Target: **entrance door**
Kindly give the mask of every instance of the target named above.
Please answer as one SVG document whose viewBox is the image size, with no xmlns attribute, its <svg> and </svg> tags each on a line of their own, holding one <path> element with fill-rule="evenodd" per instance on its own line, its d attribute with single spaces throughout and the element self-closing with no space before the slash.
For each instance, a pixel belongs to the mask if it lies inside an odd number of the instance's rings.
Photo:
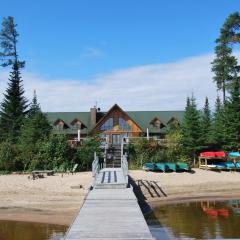
<svg viewBox="0 0 240 240">
<path fill-rule="evenodd" d="M 112 134 L 112 144 L 121 144 L 121 135 L 119 134 Z"/>
</svg>

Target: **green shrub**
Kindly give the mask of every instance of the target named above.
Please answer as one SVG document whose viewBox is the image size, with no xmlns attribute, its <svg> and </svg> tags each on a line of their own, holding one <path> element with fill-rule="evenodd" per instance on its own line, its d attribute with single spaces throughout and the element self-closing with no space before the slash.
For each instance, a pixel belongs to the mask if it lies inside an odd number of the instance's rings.
<svg viewBox="0 0 240 240">
<path fill-rule="evenodd" d="M 16 170 L 16 168 L 19 163 L 17 160 L 17 156 L 18 152 L 16 146 L 9 141 L 5 141 L 0 144 L 0 170 L 3 171 L 12 171 Z"/>
<path fill-rule="evenodd" d="M 91 170 L 91 165 L 94 158 L 94 152 L 96 152 L 98 156 L 101 156 L 102 152 L 100 145 L 101 143 L 99 138 L 97 137 L 93 137 L 89 138 L 86 138 L 88 139 L 84 140 L 82 145 L 77 148 L 76 158 L 79 165 L 79 168 L 82 170 Z"/>
</svg>

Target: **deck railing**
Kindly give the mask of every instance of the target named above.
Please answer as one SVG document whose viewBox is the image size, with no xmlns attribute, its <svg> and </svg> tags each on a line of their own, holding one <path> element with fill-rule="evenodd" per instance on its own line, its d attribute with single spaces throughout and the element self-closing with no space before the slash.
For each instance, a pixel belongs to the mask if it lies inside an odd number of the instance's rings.
<svg viewBox="0 0 240 240">
<path fill-rule="evenodd" d="M 142 139 L 151 140 L 156 142 L 160 145 L 164 145 L 170 142 L 166 139 L 158 139 L 155 137 L 124 137 L 123 140 L 124 144 L 127 144 L 131 141 Z"/>
<path fill-rule="evenodd" d="M 93 181 L 93 185 L 95 185 L 96 179 L 98 174 L 100 170 L 99 159 L 95 151 L 94 155 L 94 159 L 92 163 L 92 173 Z"/>
</svg>

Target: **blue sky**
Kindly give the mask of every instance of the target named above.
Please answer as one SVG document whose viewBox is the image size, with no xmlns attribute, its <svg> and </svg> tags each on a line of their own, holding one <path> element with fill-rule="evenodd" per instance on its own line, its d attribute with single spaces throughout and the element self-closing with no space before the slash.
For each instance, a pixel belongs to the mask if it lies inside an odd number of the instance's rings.
<svg viewBox="0 0 240 240">
<path fill-rule="evenodd" d="M 199 1 L 187 0 L 170 0 L 166 1 L 158 0 L 56 0 L 33 1 L 29 0 L 1 1 L 0 18 L 10 15 L 14 17 L 20 34 L 18 48 L 20 57 L 27 62 L 25 70 L 27 76 L 44 81 L 64 81 L 85 84 L 97 83 L 100 88 L 111 75 L 118 71 L 126 71 L 133 68 L 140 68 L 159 64 L 163 66 L 171 64 L 200 56 L 212 54 L 215 45 L 214 41 L 218 36 L 220 28 L 227 16 L 234 11 L 239 11 L 240 6 L 238 0 L 203 0 Z M 184 93 L 186 97 L 195 88 L 193 87 Z M 180 105 L 175 108 L 184 108 L 185 97 Z M 56 106 L 49 109 L 44 106 L 45 110 L 57 109 L 61 106 Z M 106 102 L 100 100 L 102 104 L 107 106 Z M 40 91 L 40 98 L 44 97 Z M 99 100 L 94 98 L 93 102 Z M 115 100 L 121 102 L 120 98 Z M 143 105 L 149 108 L 150 105 Z M 72 110 L 71 106 L 67 109 Z"/>
</svg>

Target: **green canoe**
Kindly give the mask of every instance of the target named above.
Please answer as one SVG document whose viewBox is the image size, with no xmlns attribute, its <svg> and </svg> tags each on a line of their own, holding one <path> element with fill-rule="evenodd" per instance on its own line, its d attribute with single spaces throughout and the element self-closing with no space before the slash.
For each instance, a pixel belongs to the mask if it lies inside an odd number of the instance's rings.
<svg viewBox="0 0 240 240">
<path fill-rule="evenodd" d="M 177 162 L 177 167 L 179 170 L 190 171 L 191 170 L 188 164 L 183 162 Z"/>
<path fill-rule="evenodd" d="M 156 167 L 154 163 L 145 163 L 143 166 L 143 170 L 149 171 L 153 171 L 156 170 Z"/>
<path fill-rule="evenodd" d="M 155 164 L 158 171 L 159 170 L 160 170 L 164 172 L 166 171 L 166 164 L 164 163 L 157 163 Z"/>
<path fill-rule="evenodd" d="M 172 170 L 172 171 L 176 172 L 177 168 L 177 167 L 176 163 L 165 163 L 166 167 L 166 169 Z"/>
</svg>

